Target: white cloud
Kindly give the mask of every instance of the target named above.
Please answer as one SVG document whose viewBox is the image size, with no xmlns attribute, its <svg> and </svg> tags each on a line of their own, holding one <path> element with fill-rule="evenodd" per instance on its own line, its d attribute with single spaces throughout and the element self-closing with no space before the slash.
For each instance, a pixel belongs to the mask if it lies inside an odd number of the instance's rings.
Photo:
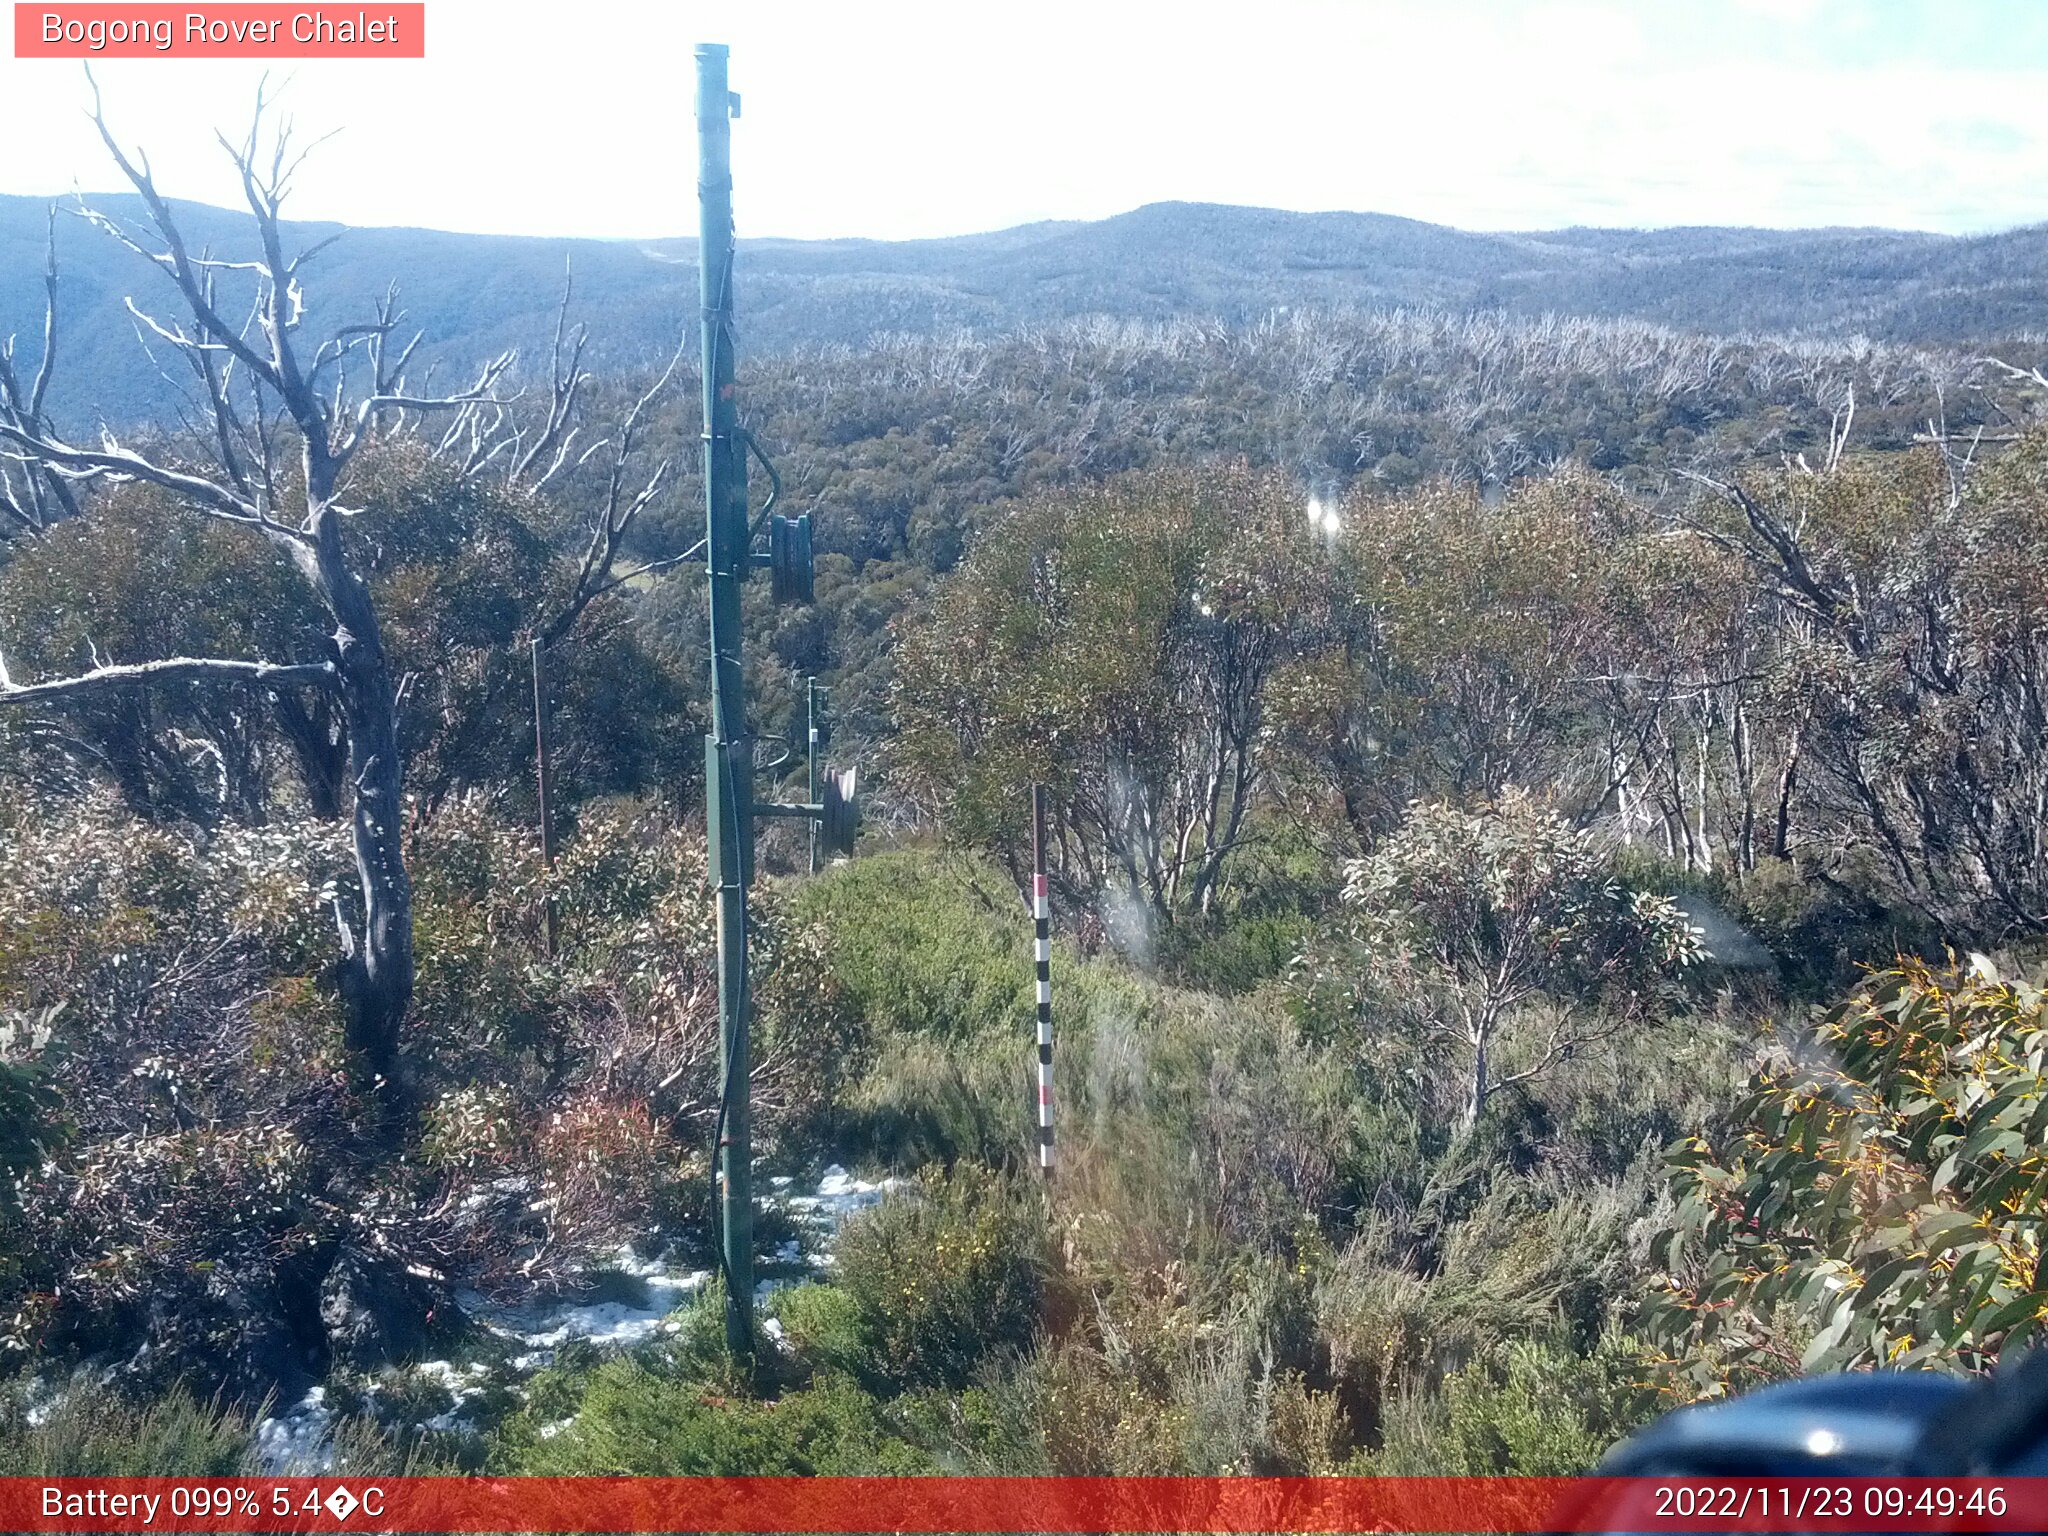
<svg viewBox="0 0 2048 1536">
<path fill-rule="evenodd" d="M 1735 7 L 1742 11 L 1774 21 L 1798 23 L 1811 22 L 1824 12 L 1831 0 L 1734 0 Z"/>
</svg>

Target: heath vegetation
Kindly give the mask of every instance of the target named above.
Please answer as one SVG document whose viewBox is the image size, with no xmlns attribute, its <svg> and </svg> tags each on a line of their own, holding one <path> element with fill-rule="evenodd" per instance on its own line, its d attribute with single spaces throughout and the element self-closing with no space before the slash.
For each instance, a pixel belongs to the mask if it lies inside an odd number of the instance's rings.
<svg viewBox="0 0 2048 1536">
<path fill-rule="evenodd" d="M 127 167 L 151 231 L 127 236 L 193 381 L 184 424 L 103 436 L 52 411 L 24 341 L 0 384 L 0 1472 L 227 1471 L 278 1464 L 278 1410 L 318 1394 L 340 1465 L 548 1472 L 1573 1472 L 1670 1404 L 1815 1366 L 1901 1363 L 1979 1372 L 2039 1331 L 2048 1030 L 2035 977 L 2048 933 L 2048 429 L 2035 424 L 2047 381 L 1936 344 L 1687 333 L 1631 321 L 1383 308 L 1212 322 L 1063 321 L 976 339 L 899 338 L 749 359 L 741 394 L 819 530 L 816 607 L 747 606 L 761 755 L 798 720 L 792 673 L 821 676 L 872 795 L 862 847 L 814 876 L 787 830 L 764 831 L 754 903 L 755 1129 L 764 1175 L 806 1190 L 834 1163 L 888 1186 L 837 1226 L 763 1210 L 766 1345 L 751 1372 L 725 1354 L 715 1275 L 624 1348 L 519 1349 L 493 1319 L 544 1305 L 652 1305 L 651 1260 L 708 1270 L 718 976 L 702 829 L 703 581 L 680 561 L 701 525 L 688 368 L 587 370 L 573 303 L 541 368 L 500 357 L 445 394 L 415 394 L 389 305 L 323 343 L 300 327 L 281 176 L 255 138 L 239 150 L 258 256 L 250 269 L 195 258 L 141 163 Z M 1028 787 L 1050 802 L 1059 1171 L 1035 1169 Z M 545 830 L 532 770 L 536 655 L 556 754 Z"/>
</svg>

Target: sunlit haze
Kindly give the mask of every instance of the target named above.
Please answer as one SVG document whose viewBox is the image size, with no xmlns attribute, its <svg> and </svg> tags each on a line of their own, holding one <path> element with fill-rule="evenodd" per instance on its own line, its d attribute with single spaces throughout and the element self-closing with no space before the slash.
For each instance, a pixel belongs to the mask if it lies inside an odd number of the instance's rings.
<svg viewBox="0 0 2048 1536">
<path fill-rule="evenodd" d="M 694 228 L 690 46 L 726 40 L 745 113 L 734 134 L 743 235 L 910 237 L 964 233 L 1038 220 L 1097 218 L 1163 199 L 1385 212 L 1475 229 L 1689 224 L 1872 225 L 1971 233 L 2048 219 L 2048 8 L 2027 3 L 1780 0 L 1681 5 L 1273 0 L 1261 5 L 1094 3 L 628 4 L 615 0 L 429 0 L 425 61 L 306 61 L 290 67 L 287 104 L 305 131 L 340 130 L 303 173 L 294 209 L 299 216 L 484 232 L 635 237 L 685 233 Z M 146 148 L 167 190 L 216 203 L 235 198 L 211 132 L 244 121 L 261 65 L 173 58 L 98 66 L 117 131 Z M 87 89 L 77 61 L 0 60 L 0 192 L 44 194 L 113 186 L 110 164 L 82 115 Z"/>
</svg>

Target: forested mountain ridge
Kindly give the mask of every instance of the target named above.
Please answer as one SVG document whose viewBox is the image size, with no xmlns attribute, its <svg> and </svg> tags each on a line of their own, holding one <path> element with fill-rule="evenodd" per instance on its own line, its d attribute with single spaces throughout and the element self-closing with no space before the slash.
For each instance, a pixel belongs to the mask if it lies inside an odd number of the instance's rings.
<svg viewBox="0 0 2048 1536">
<path fill-rule="evenodd" d="M 1870 229 L 1767 230 L 1711 228 L 1475 233 L 1380 214 L 1307 212 L 1160 202 L 1100 221 L 1043 223 L 944 240 L 743 240 L 740 301 L 748 351 L 773 353 L 813 344 L 860 345 L 883 333 L 999 332 L 1076 317 L 1254 319 L 1276 309 L 1408 306 L 1639 318 L 1699 332 L 1810 331 L 1911 342 L 2000 342 L 2034 330 L 2048 300 L 2048 225 L 1971 238 Z M 411 317 L 451 366 L 467 366 L 508 346 L 531 350 L 544 340 L 567 266 L 574 269 L 580 303 L 604 317 L 592 357 L 610 368 L 653 362 L 678 332 L 693 304 L 694 241 L 518 238 L 377 227 L 352 230 L 309 271 L 309 325 L 360 312 L 394 282 Z M 62 417 L 90 408 L 119 421 L 148 414 L 164 396 L 159 379 L 137 360 L 124 298 L 148 299 L 137 256 L 68 215 L 56 223 L 68 355 L 55 402 Z M 41 272 L 49 199 L 0 196 L 0 333 L 32 337 L 41 331 Z M 231 257 L 247 242 L 246 216 L 197 204 L 175 203 L 195 245 Z M 93 202 L 124 221 L 141 212 L 133 197 L 107 196 Z M 311 222 L 287 227 L 308 244 L 341 226 Z"/>
</svg>

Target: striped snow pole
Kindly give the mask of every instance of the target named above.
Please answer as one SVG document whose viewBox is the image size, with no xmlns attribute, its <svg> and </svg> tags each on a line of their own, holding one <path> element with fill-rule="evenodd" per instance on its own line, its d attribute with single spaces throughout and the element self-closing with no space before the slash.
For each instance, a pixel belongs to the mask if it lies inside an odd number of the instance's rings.
<svg viewBox="0 0 2048 1536">
<path fill-rule="evenodd" d="M 1041 785 L 1032 788 L 1033 840 L 1032 900 L 1035 931 L 1035 950 L 1039 1161 L 1042 1173 L 1049 1177 L 1053 1167 L 1053 1136 L 1052 1033 L 1049 966 L 1050 956 L 1049 907 L 1045 854 L 1044 792 Z"/>
</svg>

